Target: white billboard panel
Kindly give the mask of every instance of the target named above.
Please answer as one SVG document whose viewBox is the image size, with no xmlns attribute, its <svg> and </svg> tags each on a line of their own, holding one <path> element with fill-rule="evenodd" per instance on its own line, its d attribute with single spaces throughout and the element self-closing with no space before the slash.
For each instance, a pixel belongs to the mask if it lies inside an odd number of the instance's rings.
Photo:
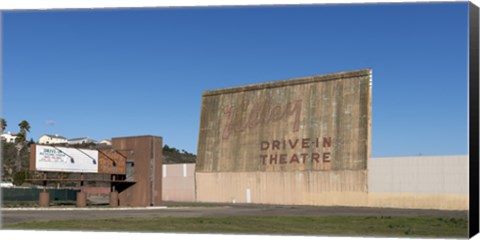
<svg viewBox="0 0 480 240">
<path fill-rule="evenodd" d="M 36 145 L 36 171 L 70 172 L 98 173 L 98 150 L 93 150 L 72 148 L 58 147 Z"/>
</svg>

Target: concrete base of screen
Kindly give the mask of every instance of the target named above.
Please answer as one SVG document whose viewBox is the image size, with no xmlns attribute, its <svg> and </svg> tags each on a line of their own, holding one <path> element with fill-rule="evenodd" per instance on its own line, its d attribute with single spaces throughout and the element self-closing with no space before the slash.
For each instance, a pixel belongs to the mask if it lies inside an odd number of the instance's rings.
<svg viewBox="0 0 480 240">
<path fill-rule="evenodd" d="M 366 171 L 318 171 L 314 172 L 251 172 L 229 173 L 196 173 L 196 198 L 198 202 L 217 202 L 240 203 L 295 205 L 336 206 L 361 207 L 381 207 L 423 209 L 462 210 L 468 210 L 468 195 L 447 193 L 441 194 L 397 193 L 382 193 L 366 191 Z"/>
</svg>

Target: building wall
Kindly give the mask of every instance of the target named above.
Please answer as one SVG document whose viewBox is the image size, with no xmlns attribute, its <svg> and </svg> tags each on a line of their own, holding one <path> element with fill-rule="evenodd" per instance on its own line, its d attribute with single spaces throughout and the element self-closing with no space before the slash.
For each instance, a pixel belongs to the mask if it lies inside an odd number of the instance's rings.
<svg viewBox="0 0 480 240">
<path fill-rule="evenodd" d="M 136 206 L 140 207 L 153 206 L 160 206 L 162 195 L 162 138 L 153 136 L 139 136 L 137 137 L 112 138 L 112 145 L 115 150 L 120 152 L 126 156 L 127 160 L 133 160 L 135 172 L 134 184 L 119 193 L 119 206 Z"/>
<path fill-rule="evenodd" d="M 197 200 L 201 202 L 257 203 L 270 204 L 305 205 L 328 205 L 351 206 L 360 206 L 364 205 L 367 199 L 367 195 L 365 187 L 367 180 L 366 171 L 355 171 L 346 170 L 342 171 L 307 171 L 285 172 L 254 172 L 232 173 L 196 173 Z"/>
<path fill-rule="evenodd" d="M 98 157 L 98 173 L 103 174 L 116 174 L 125 175 L 126 173 L 126 158 L 124 155 L 117 151 L 103 149 L 99 149 L 98 152 L 99 152 Z"/>
<path fill-rule="evenodd" d="M 163 164 L 163 170 L 162 177 L 163 175 L 162 186 L 162 200 L 165 201 L 195 202 L 195 177 L 195 164 Z"/>
<path fill-rule="evenodd" d="M 371 158 L 369 161 L 368 178 L 369 206 L 382 206 L 414 208 L 458 209 L 468 209 L 468 188 L 469 184 L 468 179 L 468 155 L 454 155 L 452 156 L 425 156 L 403 157 L 379 158 Z"/>
<path fill-rule="evenodd" d="M 457 155 L 453 156 L 426 156 L 408 157 L 374 158 L 368 159 L 368 171 L 305 171 L 283 172 L 215 173 L 196 173 L 197 200 L 203 202 L 259 203 L 272 204 L 338 206 L 388 207 L 397 208 L 457 210 L 468 210 L 468 155 Z"/>
</svg>

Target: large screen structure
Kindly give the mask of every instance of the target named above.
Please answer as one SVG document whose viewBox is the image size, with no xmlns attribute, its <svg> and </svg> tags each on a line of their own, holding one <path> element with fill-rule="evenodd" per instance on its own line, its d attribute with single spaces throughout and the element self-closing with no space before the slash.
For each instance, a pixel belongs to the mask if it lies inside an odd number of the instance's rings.
<svg viewBox="0 0 480 240">
<path fill-rule="evenodd" d="M 339 205 L 353 206 L 367 200 L 367 165 L 370 153 L 371 117 L 371 69 L 359 70 L 291 79 L 209 91 L 203 93 L 195 178 L 196 188 L 196 200 L 202 202 L 234 202 L 276 204 Z"/>
<path fill-rule="evenodd" d="M 371 105 L 370 79 L 371 75 L 370 69 L 360 70 L 293 79 L 203 92 L 197 163 L 197 172 L 238 172 L 311 170 L 318 171 L 341 170 L 366 170 L 370 149 Z"/>
</svg>

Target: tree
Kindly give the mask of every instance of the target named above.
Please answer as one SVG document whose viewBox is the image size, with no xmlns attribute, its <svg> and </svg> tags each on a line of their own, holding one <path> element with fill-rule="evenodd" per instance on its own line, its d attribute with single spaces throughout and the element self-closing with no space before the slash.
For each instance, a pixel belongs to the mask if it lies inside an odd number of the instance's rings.
<svg viewBox="0 0 480 240">
<path fill-rule="evenodd" d="M 26 171 L 20 171 L 13 174 L 13 184 L 17 186 L 21 186 L 25 181 L 25 179 L 29 178 L 29 173 Z"/>
<path fill-rule="evenodd" d="M 27 144 L 27 145 L 29 148 L 31 144 L 35 144 L 35 140 L 34 142 L 33 138 L 30 138 L 30 139 Z"/>
<path fill-rule="evenodd" d="M 29 132 L 30 128 L 28 121 L 24 120 L 22 122 L 17 125 L 20 127 L 20 131 L 17 135 L 16 141 L 21 143 L 25 142 L 27 138 L 27 132 Z"/>
<path fill-rule="evenodd" d="M 24 143 L 26 141 L 26 137 L 25 137 L 24 133 L 20 132 L 16 135 L 15 142 L 18 143 Z"/>
<path fill-rule="evenodd" d="M 1 118 L 1 122 L 0 125 L 3 133 L 6 128 L 7 127 L 7 123 L 5 119 L 3 118 Z"/>
<path fill-rule="evenodd" d="M 16 182 L 17 184 L 21 184 L 24 178 L 21 172 L 27 172 L 28 175 L 30 153 L 29 148 L 25 147 L 23 143 L 12 143 L 4 142 L 2 148 L 2 166 L 3 170 L 1 178 L 2 181 Z"/>
</svg>

